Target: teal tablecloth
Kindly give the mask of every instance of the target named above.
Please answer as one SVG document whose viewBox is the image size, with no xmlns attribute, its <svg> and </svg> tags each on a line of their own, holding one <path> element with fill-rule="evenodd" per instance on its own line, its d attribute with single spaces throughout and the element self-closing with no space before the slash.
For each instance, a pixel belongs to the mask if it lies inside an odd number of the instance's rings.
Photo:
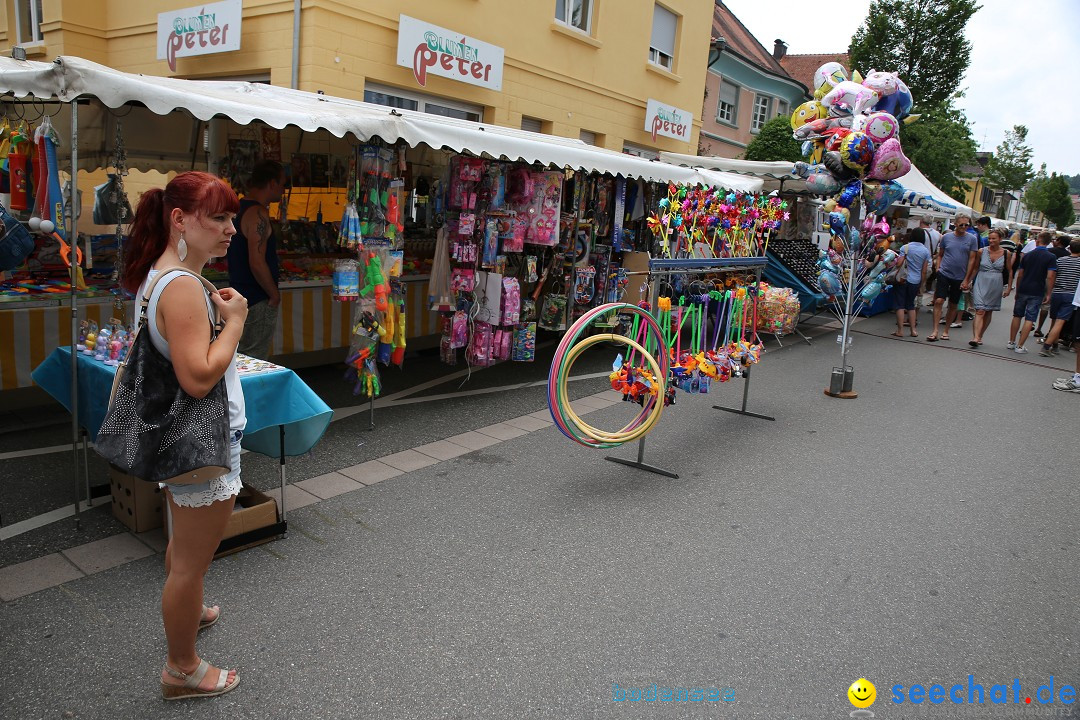
<svg viewBox="0 0 1080 720">
<path fill-rule="evenodd" d="M 334 413 L 292 370 L 283 368 L 279 370 L 240 375 L 246 405 L 247 423 L 242 442 L 242 448 L 276 458 L 280 456 L 280 427 L 285 426 L 285 456 L 294 456 L 306 453 L 321 439 Z M 80 354 L 78 360 L 78 421 L 93 441 L 103 421 L 116 368 Z M 35 382 L 70 411 L 70 347 L 58 348 L 32 372 L 32 377 Z"/>
</svg>

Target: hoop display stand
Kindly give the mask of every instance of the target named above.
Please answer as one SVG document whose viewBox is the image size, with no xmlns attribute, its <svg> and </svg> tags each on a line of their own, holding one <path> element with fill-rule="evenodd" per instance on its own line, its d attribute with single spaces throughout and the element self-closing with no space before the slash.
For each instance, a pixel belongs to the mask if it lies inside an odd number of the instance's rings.
<svg viewBox="0 0 1080 720">
<path fill-rule="evenodd" d="M 655 259 L 649 261 L 650 289 L 649 301 L 652 308 L 657 306 L 659 295 L 659 278 L 679 274 L 692 274 L 742 272 L 753 271 L 755 275 L 755 282 L 760 284 L 762 272 L 768 261 L 766 257 L 744 257 L 746 258 L 682 259 Z M 637 461 L 605 455 L 605 460 L 674 479 L 680 478 L 677 473 L 645 463 L 645 438 L 638 439 Z M 772 417 L 747 411 L 750 373 L 748 369 L 743 372 L 744 386 L 742 405 L 741 409 L 713 406 L 714 408 L 733 413 L 770 420 L 776 420 Z"/>
</svg>

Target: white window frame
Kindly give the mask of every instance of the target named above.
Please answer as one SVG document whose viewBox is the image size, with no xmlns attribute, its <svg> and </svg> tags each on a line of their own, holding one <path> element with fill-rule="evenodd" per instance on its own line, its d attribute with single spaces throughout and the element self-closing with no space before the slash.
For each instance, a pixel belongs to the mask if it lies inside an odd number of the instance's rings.
<svg viewBox="0 0 1080 720">
<path fill-rule="evenodd" d="M 44 41 L 41 32 L 41 26 L 42 22 L 40 5 L 42 4 L 42 0 L 29 0 L 30 20 L 29 30 L 32 39 L 22 42 L 24 21 L 23 14 L 22 0 L 14 0 L 14 10 L 17 41 L 16 46 L 27 46 L 40 44 Z"/>
<path fill-rule="evenodd" d="M 718 94 L 716 118 L 717 122 L 726 125 L 738 128 L 738 122 L 739 100 L 741 92 L 741 86 L 724 78 L 721 78 Z M 723 88 L 724 83 L 726 83 L 735 89 L 735 103 L 731 108 L 731 120 L 721 117 L 722 107 L 726 104 L 720 96 Z"/>
<path fill-rule="evenodd" d="M 365 83 L 364 93 L 371 92 L 399 98 L 417 103 L 416 112 L 428 113 L 427 104 L 432 104 L 475 115 L 478 119 L 474 120 L 466 118 L 466 121 L 475 122 L 483 122 L 484 112 L 484 107 L 466 103 L 459 101 L 438 96 L 419 93 L 390 86 L 386 86 L 373 83 Z"/>
<path fill-rule="evenodd" d="M 777 111 L 775 116 L 788 115 L 790 111 L 790 106 L 787 100 L 777 98 Z"/>
<path fill-rule="evenodd" d="M 641 146 L 628 142 L 624 142 L 622 153 L 652 160 L 660 160 L 659 151 L 654 149 Z"/>
<path fill-rule="evenodd" d="M 772 96 L 758 93 L 755 96 L 752 114 L 751 115 L 751 124 L 750 129 L 751 133 L 758 133 L 764 125 L 771 117 L 770 115 L 774 98 Z M 766 104 L 763 111 L 759 123 L 759 106 L 761 100 L 765 100 Z"/>
<path fill-rule="evenodd" d="M 595 0 L 556 0 L 555 14 L 555 22 L 570 29 L 580 32 L 586 35 L 591 35 L 592 28 L 591 19 L 593 12 Z M 581 27 L 572 23 L 572 14 L 575 1 L 580 2 L 586 10 L 585 15 L 585 27 Z M 563 17 L 559 17 L 558 13 L 560 1 L 563 6 Z"/>
<path fill-rule="evenodd" d="M 648 58 L 648 62 L 673 73 L 674 57 L 652 46 L 652 34 L 653 28 L 651 25 L 650 30 L 650 44 Z M 659 3 L 654 3 L 654 11 L 653 26 L 655 26 L 655 13 L 656 9 L 661 9 L 673 16 L 675 19 L 675 26 L 671 40 L 672 44 L 672 52 L 676 52 L 678 41 L 678 28 L 680 17 L 678 14 Z"/>
</svg>

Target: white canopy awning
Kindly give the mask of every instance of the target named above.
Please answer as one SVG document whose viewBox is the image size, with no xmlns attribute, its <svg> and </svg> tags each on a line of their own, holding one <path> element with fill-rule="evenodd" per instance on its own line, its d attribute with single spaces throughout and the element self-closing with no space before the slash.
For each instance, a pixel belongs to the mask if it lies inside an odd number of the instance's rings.
<svg viewBox="0 0 1080 720">
<path fill-rule="evenodd" d="M 653 181 L 713 185 L 735 190 L 760 191 L 761 182 L 736 175 L 679 167 L 589 145 L 579 140 L 443 117 L 269 85 L 243 82 L 189 80 L 125 73 L 76 57 L 59 57 L 53 64 L 0 58 L 0 92 L 68 102 L 92 96 L 111 109 L 133 104 L 134 122 L 124 120 L 125 133 L 140 120 L 136 114 L 168 115 L 179 109 L 202 121 L 222 116 L 244 126 L 258 120 L 279 130 L 292 126 L 307 132 L 323 130 L 340 139 L 350 134 L 362 143 L 377 137 L 388 143 L 403 141 L 412 146 L 420 144 L 462 152 Z M 188 169 L 193 160 L 191 133 L 179 132 L 184 147 L 172 150 L 159 147 L 169 136 L 158 132 L 157 142 L 144 149 L 129 140 L 126 144 L 131 166 L 163 170 Z M 86 159 L 97 167 L 106 162 L 112 141 L 104 121 L 83 134 L 90 147 Z"/>
<path fill-rule="evenodd" d="M 791 174 L 794 163 L 784 161 L 764 162 L 712 157 L 696 156 L 665 152 L 660 152 L 661 159 L 669 163 L 747 175 L 763 179 L 766 190 L 781 189 L 796 192 L 805 191 L 805 184 L 802 178 Z M 897 180 L 906 190 L 898 204 L 912 207 L 913 214 L 930 213 L 950 215 L 963 211 L 969 214 L 973 212 L 971 208 L 953 199 L 930 182 L 913 164 L 908 173 Z"/>
</svg>

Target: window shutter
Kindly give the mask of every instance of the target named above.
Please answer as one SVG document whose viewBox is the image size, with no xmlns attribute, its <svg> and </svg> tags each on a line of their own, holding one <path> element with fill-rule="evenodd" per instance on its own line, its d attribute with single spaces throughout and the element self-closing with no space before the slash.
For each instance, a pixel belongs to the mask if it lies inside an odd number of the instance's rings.
<svg viewBox="0 0 1080 720">
<path fill-rule="evenodd" d="M 650 46 L 655 49 L 671 57 L 675 57 L 675 43 L 677 24 L 677 16 L 659 5 L 655 5 L 652 32 Z"/>
<path fill-rule="evenodd" d="M 542 132 L 542 121 L 539 119 L 523 116 L 522 115 L 521 124 L 521 129 L 529 132 L 540 133 Z"/>
</svg>

